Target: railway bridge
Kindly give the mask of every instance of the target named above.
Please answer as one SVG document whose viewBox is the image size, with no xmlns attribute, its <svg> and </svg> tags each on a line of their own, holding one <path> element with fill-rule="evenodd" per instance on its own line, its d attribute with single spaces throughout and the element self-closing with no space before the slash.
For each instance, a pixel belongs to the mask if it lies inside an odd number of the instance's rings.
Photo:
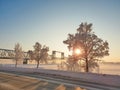
<svg viewBox="0 0 120 90">
<path fill-rule="evenodd" d="M 14 50 L 6 49 L 1 49 L 0 47 L 0 59 L 14 59 L 15 57 L 15 51 Z M 52 51 L 52 55 L 49 55 L 52 60 L 57 58 L 57 55 L 55 54 L 59 53 L 61 56 L 60 60 L 61 59 L 64 59 L 64 52 L 56 51 Z M 24 52 L 23 55 L 23 64 L 27 64 L 27 61 L 31 59 L 30 58 L 28 52 Z"/>
<path fill-rule="evenodd" d="M 15 54 L 14 50 L 4 49 L 0 49 L 0 59 L 14 59 L 15 55 Z M 29 56 L 27 52 L 24 52 L 23 57 L 25 59 L 29 59 Z"/>
</svg>

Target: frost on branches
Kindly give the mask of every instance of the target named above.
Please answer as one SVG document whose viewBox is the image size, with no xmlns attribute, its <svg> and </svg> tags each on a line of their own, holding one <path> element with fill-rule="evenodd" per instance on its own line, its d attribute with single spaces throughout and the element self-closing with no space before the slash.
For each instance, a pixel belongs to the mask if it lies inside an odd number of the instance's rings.
<svg viewBox="0 0 120 90">
<path fill-rule="evenodd" d="M 72 53 L 72 55 L 71 56 L 73 60 L 74 64 L 78 63 L 79 59 L 80 60 L 84 62 L 83 66 L 85 66 L 85 71 L 88 72 L 93 69 L 93 68 L 98 67 L 98 59 L 103 57 L 109 55 L 109 49 L 108 42 L 106 41 L 104 41 L 96 35 L 94 34 L 96 33 L 92 32 L 92 26 L 91 22 L 90 24 L 85 23 L 81 23 L 75 34 L 68 34 L 68 36 L 67 40 L 63 41 L 63 43 L 68 45 L 68 49 L 73 52 Z M 79 49 L 81 53 L 77 54 L 79 53 L 76 53 L 76 49 Z M 70 59 L 69 57 L 68 62 L 71 62 L 71 58 Z M 75 65 L 71 65 L 72 68 Z"/>
<path fill-rule="evenodd" d="M 36 60 L 37 64 L 37 69 L 39 66 L 40 61 L 42 63 L 47 63 L 47 59 L 48 55 L 49 47 L 45 46 L 45 44 L 42 48 L 42 45 L 38 42 L 36 42 L 34 46 L 33 45 L 34 51 L 30 50 L 28 52 L 29 56 L 31 60 Z"/>
<path fill-rule="evenodd" d="M 23 60 L 23 54 L 24 54 L 22 50 L 22 48 L 18 42 L 16 45 L 15 43 L 15 49 L 14 47 L 15 54 L 15 58 L 16 64 L 15 62 L 15 67 L 17 67 L 18 62 L 21 60 Z"/>
</svg>

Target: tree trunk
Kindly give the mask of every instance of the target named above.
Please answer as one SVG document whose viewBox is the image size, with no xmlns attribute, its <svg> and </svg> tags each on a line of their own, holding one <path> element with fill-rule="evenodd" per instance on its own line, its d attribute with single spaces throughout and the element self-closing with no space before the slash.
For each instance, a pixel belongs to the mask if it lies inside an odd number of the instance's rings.
<svg viewBox="0 0 120 90">
<path fill-rule="evenodd" d="M 87 57 L 86 60 L 86 72 L 89 72 L 88 61 Z"/>
<path fill-rule="evenodd" d="M 15 68 L 17 67 L 17 61 L 16 59 Z"/>
<path fill-rule="evenodd" d="M 39 66 L 39 59 L 37 62 L 37 69 Z"/>
</svg>

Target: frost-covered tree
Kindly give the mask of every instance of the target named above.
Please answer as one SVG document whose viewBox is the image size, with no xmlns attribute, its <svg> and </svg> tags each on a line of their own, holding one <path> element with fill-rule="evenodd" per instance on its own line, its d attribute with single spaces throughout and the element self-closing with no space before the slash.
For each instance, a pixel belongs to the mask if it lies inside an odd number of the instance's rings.
<svg viewBox="0 0 120 90">
<path fill-rule="evenodd" d="M 30 60 L 34 60 L 34 54 L 32 50 L 30 50 L 26 53 L 28 53 Z"/>
<path fill-rule="evenodd" d="M 16 68 L 18 63 L 20 60 L 23 60 L 23 53 L 22 48 L 18 42 L 16 45 L 15 43 L 15 49 L 14 47 L 15 55 L 15 63 L 16 61 L 15 66 Z"/>
<path fill-rule="evenodd" d="M 50 48 L 44 45 L 41 50 L 40 57 L 41 64 L 42 63 L 47 63 L 48 53 L 49 49 Z"/>
<path fill-rule="evenodd" d="M 39 66 L 40 59 L 41 49 L 42 45 L 38 42 L 37 41 L 33 47 L 34 47 L 34 59 L 36 60 L 37 64 L 37 69 Z"/>
<path fill-rule="evenodd" d="M 49 47 L 45 46 L 45 44 L 42 48 L 42 45 L 38 42 L 36 42 L 34 46 L 32 47 L 34 47 L 34 51 L 30 50 L 28 52 L 29 56 L 31 60 L 36 60 L 37 64 L 37 69 L 39 66 L 40 61 L 42 64 L 43 62 L 47 63 L 47 59 L 48 55 Z"/>
<path fill-rule="evenodd" d="M 109 55 L 109 49 L 108 42 L 106 41 L 104 41 L 96 35 L 94 34 L 96 33 L 92 32 L 92 26 L 91 22 L 90 24 L 85 23 L 81 23 L 75 34 L 68 34 L 68 36 L 67 40 L 63 41 L 64 44 L 68 44 L 69 51 L 70 50 L 74 51 L 73 52 L 72 55 L 75 61 L 78 61 L 80 59 L 85 61 L 85 68 L 86 72 L 89 72 L 89 68 L 95 68 L 93 67 L 98 66 L 97 61 L 98 59 L 103 57 Z M 82 52 L 80 54 L 76 54 L 76 49 L 78 49 Z"/>
</svg>

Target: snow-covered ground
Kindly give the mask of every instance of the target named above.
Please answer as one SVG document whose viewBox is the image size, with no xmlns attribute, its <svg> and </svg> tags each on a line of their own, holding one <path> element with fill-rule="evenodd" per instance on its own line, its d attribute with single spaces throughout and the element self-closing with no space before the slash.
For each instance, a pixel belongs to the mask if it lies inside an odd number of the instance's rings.
<svg viewBox="0 0 120 90">
<path fill-rule="evenodd" d="M 58 69 L 58 65 L 56 64 L 41 64 L 40 63 L 39 68 L 48 69 L 57 70 Z M 17 67 L 22 68 L 36 68 L 38 66 L 35 64 L 20 64 L 18 65 L 17 66 Z M 0 64 L 0 67 L 15 67 L 15 64 Z"/>
<path fill-rule="evenodd" d="M 0 70 L 14 71 L 23 72 L 39 72 L 43 73 L 52 74 L 66 76 L 74 78 L 77 78 L 81 80 L 91 82 L 103 84 L 107 85 L 116 86 L 120 87 L 120 77 L 119 75 L 115 75 L 99 74 L 91 73 L 75 72 L 65 71 L 57 70 L 57 65 L 53 64 L 52 65 L 50 64 L 48 65 L 40 65 L 39 69 L 36 68 L 36 65 L 18 65 L 17 69 L 16 67 L 15 69 L 14 65 L 0 65 Z"/>
</svg>

